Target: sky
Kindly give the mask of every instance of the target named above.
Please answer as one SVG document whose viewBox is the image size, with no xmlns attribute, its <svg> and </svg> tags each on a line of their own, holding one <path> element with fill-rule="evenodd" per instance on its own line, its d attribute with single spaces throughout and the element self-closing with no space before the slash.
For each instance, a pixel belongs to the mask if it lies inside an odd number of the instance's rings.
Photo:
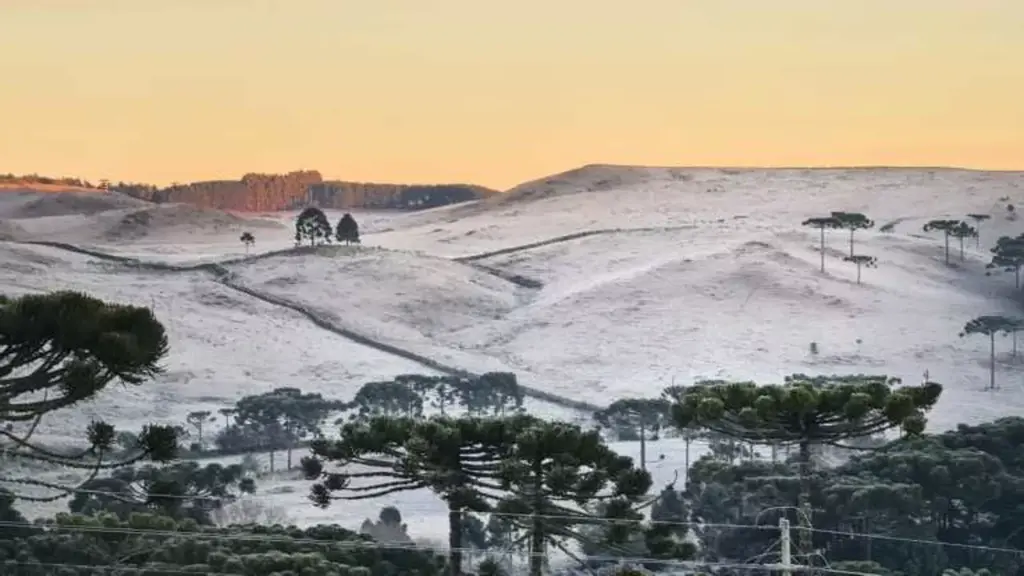
<svg viewBox="0 0 1024 576">
<path fill-rule="evenodd" d="M 591 163 L 690 166 L 757 166 L 946 165 L 993 169 L 1024 169 L 1024 0 L 25 0 L 0 0 L 0 171 L 166 183 L 239 178 L 243 173 L 316 169 L 332 179 L 389 182 L 470 182 L 499 188 Z"/>
</svg>

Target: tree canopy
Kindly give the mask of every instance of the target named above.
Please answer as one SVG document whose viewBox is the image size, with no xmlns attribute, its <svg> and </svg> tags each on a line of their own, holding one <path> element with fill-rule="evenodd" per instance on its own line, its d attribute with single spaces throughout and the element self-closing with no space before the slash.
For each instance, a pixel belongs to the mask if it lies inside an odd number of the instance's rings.
<svg viewBox="0 0 1024 576">
<path fill-rule="evenodd" d="M 838 226 L 830 225 L 830 227 L 836 227 L 849 230 L 850 234 L 849 246 L 850 250 L 849 257 L 855 257 L 854 248 L 854 233 L 858 230 L 870 229 L 874 227 L 874 221 L 861 213 L 836 211 L 838 212 L 832 212 L 831 217 L 838 221 Z"/>
<path fill-rule="evenodd" d="M 332 227 L 327 217 L 323 211 L 315 207 L 306 207 L 298 216 L 296 220 L 296 225 L 295 240 L 297 244 L 307 240 L 312 247 L 323 242 L 330 242 L 332 238 Z"/>
<path fill-rule="evenodd" d="M 345 213 L 339 220 L 335 232 L 335 237 L 338 242 L 343 242 L 347 244 L 360 243 L 360 239 L 358 223 L 350 213 Z"/>
<path fill-rule="evenodd" d="M 95 420 L 87 430 L 88 449 L 77 454 L 56 453 L 29 440 L 42 417 L 98 396 L 112 383 L 139 385 L 162 372 L 161 362 L 169 351 L 165 329 L 149 309 L 108 303 L 77 292 L 56 292 L 11 298 L 0 296 L 0 419 L 2 443 L 9 457 L 45 461 L 73 468 L 92 470 L 91 479 L 102 469 L 126 465 L 147 458 L 166 460 L 174 457 L 177 443 L 175 429 L 165 426 L 148 426 L 137 436 L 130 455 L 124 461 L 110 461 L 106 459 L 114 446 L 116 435 L 115 427 Z M 59 486 L 31 478 L 0 474 L 0 479 L 8 483 L 43 486 L 57 490 L 57 495 L 46 499 L 62 497 L 72 492 L 75 487 Z M 27 432 L 19 435 L 11 428 L 14 423 L 27 423 Z"/>
</svg>

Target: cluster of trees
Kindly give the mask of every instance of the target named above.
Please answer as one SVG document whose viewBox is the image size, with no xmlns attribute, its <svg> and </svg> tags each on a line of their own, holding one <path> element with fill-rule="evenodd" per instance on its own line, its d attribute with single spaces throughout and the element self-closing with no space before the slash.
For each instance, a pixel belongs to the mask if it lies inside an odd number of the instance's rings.
<svg viewBox="0 0 1024 576">
<path fill-rule="evenodd" d="M 69 177 L 62 177 L 58 178 L 42 176 L 37 174 L 16 175 L 12 173 L 0 174 L 0 183 L 31 184 L 40 184 L 53 185 L 72 186 L 82 188 L 97 188 L 91 182 L 79 178 Z"/>
<path fill-rule="evenodd" d="M 333 525 L 303 529 L 249 524 L 219 530 L 212 526 L 216 511 L 256 488 L 241 467 L 176 461 L 180 429 L 172 426 L 147 426 L 138 434 L 119 433 L 109 424 L 94 421 L 85 433 L 89 445 L 82 450 L 60 451 L 40 445 L 31 439 L 43 417 L 95 397 L 114 383 L 142 385 L 162 372 L 161 363 L 169 350 L 164 328 L 147 308 L 109 304 L 76 292 L 60 292 L 14 298 L 0 297 L 0 444 L 5 462 L 0 477 L 5 486 L 24 487 L 24 492 L 0 488 L 0 573 L 24 576 L 91 576 L 97 574 L 151 575 L 189 573 L 257 576 L 314 574 L 328 576 L 387 574 L 441 575 L 445 561 L 428 551 L 379 549 L 369 538 Z M 58 514 L 53 520 L 28 523 L 13 505 L 18 501 L 50 501 L 67 497 L 71 513 Z M 50 482 L 35 474 L 17 475 L 18 470 L 38 470 L 40 465 L 82 471 L 85 480 L 70 483 Z M 243 404 L 240 425 L 250 426 L 253 414 L 278 413 L 265 402 L 253 400 Z M 310 397 L 284 388 L 274 397 L 302 403 Z M 212 415 L 194 412 L 188 420 L 198 430 Z M 281 416 L 278 424 L 285 428 L 304 425 Z M 112 459 L 117 442 L 125 445 L 118 459 Z"/>
<path fill-rule="evenodd" d="M 854 264 L 857 269 L 857 283 L 861 283 L 861 272 L 863 267 L 877 267 L 877 259 L 873 256 L 855 253 L 854 235 L 856 231 L 874 228 L 874 222 L 862 213 L 836 211 L 827 216 L 809 218 L 803 221 L 801 225 L 820 229 L 821 272 L 825 272 L 826 231 L 838 229 L 849 231 L 849 255 L 844 257 L 844 261 Z M 938 219 L 927 222 L 922 229 L 926 232 L 939 231 L 944 234 L 945 246 L 945 262 L 949 265 L 949 238 L 958 238 L 960 245 L 960 259 L 964 259 L 964 243 L 966 239 L 973 238 L 980 242 L 979 228 L 981 223 L 990 218 L 988 214 L 970 214 L 966 217 L 976 223 L 974 227 L 964 220 L 950 219 Z M 883 226 L 883 231 L 891 231 L 891 225 Z M 997 266 L 1005 267 L 1009 264 L 998 264 Z M 1020 263 L 1014 269 L 1019 272 Z M 1024 264 L 1023 258 L 1020 264 Z"/>
<path fill-rule="evenodd" d="M 245 398 L 219 414 L 232 426 L 257 438 L 314 438 L 301 469 L 313 483 L 310 500 L 324 508 L 334 501 L 392 497 L 400 491 L 430 490 L 448 506 L 449 548 L 447 559 L 422 549 L 399 549 L 408 537 L 398 511 L 386 509 L 359 534 L 332 525 L 300 529 L 251 524 L 214 528 L 216 510 L 257 488 L 242 466 L 172 462 L 180 434 L 172 427 L 151 426 L 127 441 L 108 424 L 94 423 L 88 429 L 89 448 L 76 453 L 57 453 L 29 440 L 41 417 L 93 397 L 114 381 L 138 386 L 157 373 L 168 348 L 163 328 L 146 309 L 109 304 L 67 292 L 0 300 L 0 437 L 6 457 L 88 469 L 90 477 L 72 487 L 12 476 L 6 466 L 0 477 L 6 484 L 47 488 L 69 499 L 70 514 L 30 524 L 14 509 L 15 500 L 40 497 L 0 490 L 0 567 L 5 574 L 48 575 L 201 573 L 258 576 L 285 575 L 464 574 L 462 551 L 472 547 L 525 550 L 532 576 L 543 573 L 549 553 L 560 549 L 591 569 L 638 557 L 650 572 L 682 559 L 714 564 L 766 556 L 779 533 L 764 529 L 785 515 L 795 527 L 796 562 L 861 573 L 912 576 L 987 567 L 992 575 L 1009 576 L 1024 568 L 1021 554 L 1001 554 L 999 548 L 1024 549 L 1024 464 L 1017 449 L 1024 441 L 1024 419 L 1012 418 L 935 435 L 924 434 L 926 415 L 942 394 L 939 383 L 907 385 L 887 376 L 791 376 L 779 385 L 713 381 L 669 388 L 658 398 L 619 401 L 596 416 L 609 430 L 633 430 L 645 441 L 663 433 L 712 438 L 711 452 L 694 462 L 680 491 L 672 484 L 653 494 L 650 474 L 607 446 L 600 430 L 523 414 L 521 396 L 513 375 L 493 374 L 478 379 L 413 376 L 367 385 L 345 406 L 289 387 Z M 850 448 L 889 432 L 895 436 L 831 468 L 813 456 L 828 447 Z M 319 425 L 336 409 L 348 410 L 336 438 L 324 438 Z M 795 449 L 789 458 L 760 459 L 751 446 Z M 188 418 L 199 437 L 215 414 L 197 411 Z M 107 462 L 116 440 L 131 445 L 129 459 Z M 495 562 L 477 567 L 480 574 L 501 572 Z"/>
<path fill-rule="evenodd" d="M 1019 503 L 1024 497 L 1024 474 L 1018 448 L 1024 437 L 1024 419 L 1014 417 L 974 426 L 961 425 L 957 430 L 902 439 L 856 455 L 835 466 L 820 465 L 803 475 L 798 461 L 772 462 L 756 459 L 733 462 L 715 453 L 700 457 L 691 468 L 684 489 L 673 497 L 681 504 L 675 516 L 701 522 L 695 530 L 709 562 L 756 557 L 770 550 L 779 533 L 770 529 L 782 514 L 791 519 L 799 545 L 795 562 L 823 566 L 825 557 L 832 569 L 885 576 L 919 576 L 985 569 L 993 576 L 1012 576 L 1024 568 L 1024 532 Z M 814 529 L 802 527 L 802 515 L 792 508 L 801 495 Z M 752 528 L 718 528 L 715 524 L 745 525 Z"/>
<path fill-rule="evenodd" d="M 445 572 L 444 558 L 428 551 L 380 548 L 368 537 L 335 525 L 320 525 L 305 529 L 249 524 L 220 528 L 201 525 L 192 520 L 179 520 L 160 514 L 134 514 L 126 519 L 108 514 L 84 515 L 62 513 L 43 523 L 8 522 L 0 533 L 0 570 L 4 574 L 23 576 L 93 576 L 101 574 L 132 576 L 168 576 L 182 574 L 246 576 L 369 576 L 395 574 L 418 576 L 442 576 Z"/>
<path fill-rule="evenodd" d="M 634 538 L 644 543 L 644 556 L 653 559 L 689 558 L 694 547 L 672 538 L 667 526 L 647 523 L 641 515 L 651 483 L 650 474 L 634 466 L 632 459 L 617 454 L 604 443 L 598 430 L 586 430 L 570 423 L 542 420 L 523 413 L 506 416 L 436 416 L 429 418 L 402 416 L 377 416 L 343 425 L 338 439 L 313 441 L 310 456 L 301 461 L 307 477 L 315 481 L 309 498 L 318 506 L 329 507 L 332 501 L 386 498 L 402 491 L 430 489 L 447 505 L 449 526 L 449 571 L 454 576 L 463 574 L 463 552 L 469 543 L 463 537 L 473 523 L 466 518 L 469 513 L 491 513 L 491 534 L 504 549 L 519 548 L 528 554 L 530 575 L 542 575 L 551 549 L 574 555 L 573 544 L 582 541 L 613 548 Z M 580 529 L 597 526 L 603 529 L 591 536 Z"/>
<path fill-rule="evenodd" d="M 307 207 L 298 216 L 296 220 L 295 241 L 297 245 L 305 241 L 309 242 L 311 247 L 321 243 L 331 243 L 332 239 L 347 245 L 360 243 L 358 224 L 350 213 L 345 213 L 339 220 L 336 226 L 332 228 L 329 220 L 323 211 L 315 207 Z"/>
<path fill-rule="evenodd" d="M 818 228 L 820 232 L 821 272 L 825 272 L 825 233 L 827 229 L 844 229 L 849 231 L 849 255 L 843 259 L 857 266 L 857 282 L 860 283 L 862 267 L 875 267 L 876 259 L 872 256 L 855 253 L 854 244 L 854 235 L 857 230 L 871 229 L 875 223 L 862 213 L 836 211 L 827 216 L 810 218 L 802 222 L 803 226 Z"/>
<path fill-rule="evenodd" d="M 990 380 L 987 389 L 992 390 L 997 388 L 995 375 L 996 369 L 995 335 L 1000 334 L 1012 336 L 1012 357 L 1017 357 L 1017 334 L 1024 330 L 1024 318 L 995 315 L 988 315 L 975 318 L 966 323 L 960 334 L 961 338 L 971 335 L 983 335 L 990 338 Z"/>
<path fill-rule="evenodd" d="M 363 385 L 350 400 L 331 399 L 315 393 L 306 393 L 296 388 L 278 388 L 265 393 L 246 396 L 238 400 L 233 406 L 219 409 L 216 415 L 207 410 L 191 412 L 187 417 L 188 429 L 180 431 L 180 435 L 196 439 L 189 447 L 195 453 L 200 453 L 205 449 L 204 432 L 210 424 L 224 422 L 212 439 L 220 453 L 231 454 L 269 452 L 271 473 L 275 468 L 275 452 L 286 451 L 286 468 L 292 469 L 292 451 L 312 439 L 324 437 L 323 428 L 333 414 L 341 416 L 333 422 L 362 421 L 375 416 L 396 416 L 423 417 L 426 411 L 435 410 L 443 414 L 462 412 L 474 415 L 515 413 L 522 409 L 524 396 L 514 375 L 509 373 L 486 373 L 473 377 L 406 375 L 399 375 L 392 380 L 371 382 Z"/>
</svg>

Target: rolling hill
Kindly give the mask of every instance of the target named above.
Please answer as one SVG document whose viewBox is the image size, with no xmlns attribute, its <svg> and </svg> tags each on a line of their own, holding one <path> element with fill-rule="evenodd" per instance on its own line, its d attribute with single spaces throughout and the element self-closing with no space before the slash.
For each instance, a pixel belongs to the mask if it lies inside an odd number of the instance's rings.
<svg viewBox="0 0 1024 576">
<path fill-rule="evenodd" d="M 1024 357 L 1013 357 L 1008 342 L 999 341 L 998 391 L 982 391 L 988 376 L 988 341 L 958 336 L 965 322 L 983 314 L 1024 314 L 1012 275 L 985 275 L 989 247 L 999 235 L 1020 233 L 1024 227 L 1006 207 L 1024 201 L 1024 174 L 941 169 L 871 169 L 785 170 L 590 166 L 525 184 L 489 199 L 412 213 L 355 213 L 362 230 L 362 247 L 292 248 L 289 214 L 265 218 L 265 227 L 242 215 L 220 227 L 184 211 L 147 237 L 104 234 L 126 211 L 61 216 L 63 224 L 25 216 L 8 218 L 7 225 L 61 245 L 1 243 L 0 290 L 8 294 L 72 287 L 112 300 L 153 305 L 172 335 L 168 371 L 158 382 L 85 407 L 79 416 L 46 423 L 50 437 L 70 439 L 92 413 L 134 426 L 152 417 L 173 422 L 192 410 L 220 406 L 242 395 L 288 384 L 344 398 L 366 381 L 412 372 L 510 370 L 535 392 L 530 409 L 567 416 L 623 396 L 655 395 L 667 385 L 705 377 L 775 381 L 790 373 L 884 373 L 916 383 L 925 372 L 947 388 L 930 421 L 935 429 L 1017 413 L 1024 409 Z M 855 234 L 855 250 L 879 260 L 858 285 L 845 232 L 829 232 L 825 274 L 819 271 L 818 230 L 800 226 L 804 219 L 838 210 L 865 212 L 877 227 Z M 944 263 L 942 235 L 921 230 L 930 218 L 963 218 L 969 213 L 987 213 L 979 245 L 968 244 L 962 261 L 956 244 L 949 265 Z M 248 257 L 237 238 L 240 229 L 259 229 L 256 250 Z"/>
</svg>

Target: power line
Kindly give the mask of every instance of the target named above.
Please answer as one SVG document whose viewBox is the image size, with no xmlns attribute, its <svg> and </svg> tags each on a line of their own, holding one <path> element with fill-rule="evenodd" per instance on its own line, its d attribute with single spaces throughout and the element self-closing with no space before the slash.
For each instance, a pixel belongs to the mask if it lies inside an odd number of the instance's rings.
<svg viewBox="0 0 1024 576">
<path fill-rule="evenodd" d="M 786 566 L 778 564 L 749 564 L 672 560 L 639 557 L 635 558 L 587 556 L 588 561 L 614 563 L 629 565 L 634 564 L 660 565 L 667 567 L 671 566 L 695 569 L 705 568 L 755 570 L 788 570 L 792 572 L 801 572 L 810 571 L 848 576 L 879 576 L 875 574 L 820 567 L 811 567 L 798 565 Z M 9 566 L 51 568 L 66 568 L 87 569 L 92 571 L 126 569 L 149 569 L 147 564 L 132 564 L 122 563 L 107 565 L 64 563 L 52 563 L 21 561 L 0 561 L 0 567 Z M 166 574 L 179 574 L 193 576 L 222 576 L 218 573 L 171 568 L 162 566 L 153 570 Z M 488 551 L 464 548 L 458 550 L 462 552 L 487 553 Z M 434 552 L 450 552 L 446 549 L 435 548 Z M 424 547 L 424 551 L 430 551 Z M 524 557 L 530 556 L 524 553 Z"/>
<path fill-rule="evenodd" d="M 215 540 L 286 542 L 296 543 L 323 544 L 326 541 L 307 538 L 278 537 L 263 534 L 223 533 L 202 530 L 196 532 L 100 526 L 46 524 L 31 524 L 20 522 L 0 521 L 0 527 L 17 528 L 39 528 L 56 532 L 69 532 L 177 537 L 199 536 Z M 867 533 L 848 532 L 793 526 L 792 530 L 809 530 L 813 532 L 851 537 L 858 537 L 939 547 L 949 546 L 964 549 L 1020 555 L 1024 554 L 1024 550 L 989 546 L 954 543 Z M 750 525 L 725 523 L 671 522 L 665 521 L 662 525 L 717 528 L 749 529 L 775 531 L 780 527 L 773 525 Z M 559 520 L 581 520 L 577 517 L 548 515 L 508 514 L 507 516 L 522 518 L 535 518 Z M 631 519 L 597 518 L 584 519 L 596 523 L 638 523 L 644 521 Z"/>
<path fill-rule="evenodd" d="M 981 545 L 977 545 L 936 541 L 904 537 L 893 536 L 881 534 L 873 534 L 839 531 L 826 529 L 810 528 L 799 526 L 794 526 L 793 529 L 840 536 L 855 537 L 861 537 L 871 539 L 918 544 L 924 544 L 933 546 L 952 547 L 963 549 L 984 551 L 1015 554 L 1024 554 L 1024 549 L 1019 549 Z"/>
<path fill-rule="evenodd" d="M 571 521 L 583 524 L 642 524 L 694 528 L 741 529 L 775 531 L 779 527 L 769 524 L 747 524 L 660 520 L 640 518 L 616 518 L 596 516 L 579 516 L 565 515 L 466 511 L 466 513 L 485 514 L 489 516 L 502 518 L 539 519 L 555 521 Z M 1024 554 L 1024 550 L 1011 548 L 937 541 L 881 534 L 831 530 L 797 525 L 793 529 L 853 538 L 860 538 L 918 544 L 933 546 L 1015 554 Z M 148 494 L 147 497 L 174 500 L 205 501 L 229 504 L 238 500 L 238 498 L 192 496 L 177 494 Z M 144 503 L 132 500 L 123 494 L 109 491 L 84 489 L 71 489 L 68 493 L 75 493 L 104 496 L 129 504 L 143 505 Z M 26 526 L 15 522 L 0 522 L 0 526 Z M 65 529 L 65 526 L 43 525 L 57 529 Z M 763 510 L 770 511 L 777 508 Z"/>
</svg>

